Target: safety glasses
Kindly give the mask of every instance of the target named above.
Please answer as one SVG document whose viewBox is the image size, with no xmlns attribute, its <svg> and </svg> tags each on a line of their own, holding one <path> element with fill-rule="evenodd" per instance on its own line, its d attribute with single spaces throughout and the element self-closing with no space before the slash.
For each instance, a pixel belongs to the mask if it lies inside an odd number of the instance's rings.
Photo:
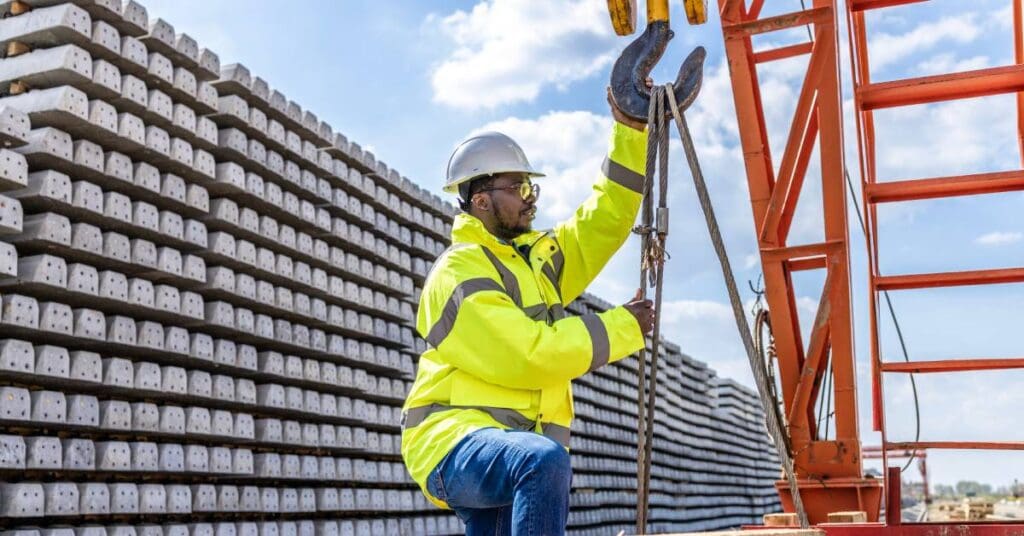
<svg viewBox="0 0 1024 536">
<path fill-rule="evenodd" d="M 529 182 L 522 182 L 518 184 L 504 187 L 498 187 L 479 190 L 479 192 L 485 192 L 499 190 L 507 190 L 511 191 L 518 190 L 518 192 L 524 201 L 529 199 L 532 197 L 535 199 L 539 198 L 540 186 Z"/>
</svg>

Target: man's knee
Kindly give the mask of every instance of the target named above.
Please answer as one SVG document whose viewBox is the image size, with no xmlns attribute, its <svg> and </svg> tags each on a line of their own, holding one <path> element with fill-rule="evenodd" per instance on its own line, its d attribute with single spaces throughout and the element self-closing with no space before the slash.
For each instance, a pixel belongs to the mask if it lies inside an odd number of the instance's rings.
<svg viewBox="0 0 1024 536">
<path fill-rule="evenodd" d="M 568 481 L 571 474 L 571 462 L 569 452 L 561 445 L 556 442 L 544 437 L 540 437 L 531 445 L 530 454 L 530 462 L 539 473 L 552 478 L 561 477 Z"/>
</svg>

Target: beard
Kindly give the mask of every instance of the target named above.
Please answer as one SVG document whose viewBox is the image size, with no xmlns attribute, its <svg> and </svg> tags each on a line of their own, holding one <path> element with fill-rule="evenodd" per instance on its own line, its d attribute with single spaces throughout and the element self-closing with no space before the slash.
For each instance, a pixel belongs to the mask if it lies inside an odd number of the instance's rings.
<svg viewBox="0 0 1024 536">
<path fill-rule="evenodd" d="M 494 207 L 497 215 L 495 223 L 495 235 L 503 240 L 510 241 L 532 230 L 532 219 L 524 217 L 524 211 L 513 212 L 496 203 Z"/>
</svg>

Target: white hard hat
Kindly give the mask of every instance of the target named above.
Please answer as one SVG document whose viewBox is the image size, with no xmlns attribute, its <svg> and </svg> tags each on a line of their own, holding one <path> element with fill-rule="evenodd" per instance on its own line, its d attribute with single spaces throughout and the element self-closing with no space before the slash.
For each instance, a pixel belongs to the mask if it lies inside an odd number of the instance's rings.
<svg viewBox="0 0 1024 536">
<path fill-rule="evenodd" d="M 523 173 L 533 177 L 541 177 L 545 175 L 533 169 L 520 146 L 507 135 L 497 132 L 484 132 L 465 139 L 455 150 L 448 161 L 444 191 L 453 194 L 459 193 L 459 186 L 479 177 L 501 173 Z"/>
</svg>

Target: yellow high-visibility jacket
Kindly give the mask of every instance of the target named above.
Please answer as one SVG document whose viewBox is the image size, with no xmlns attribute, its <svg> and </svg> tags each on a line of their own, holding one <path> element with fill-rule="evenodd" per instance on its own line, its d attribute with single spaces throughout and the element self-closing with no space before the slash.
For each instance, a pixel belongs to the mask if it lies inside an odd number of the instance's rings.
<svg viewBox="0 0 1024 536">
<path fill-rule="evenodd" d="M 411 475 L 431 501 L 442 507 L 448 506 L 426 492 L 426 479 L 438 463 L 469 433 L 487 426 L 537 431 L 569 447 L 569 429 L 573 416 L 571 380 L 610 362 L 617 361 L 643 348 L 644 337 L 634 316 L 622 306 L 595 315 L 567 316 L 563 307 L 579 296 L 628 237 L 639 208 L 646 158 L 646 134 L 616 123 L 612 131 L 610 152 L 591 196 L 578 208 L 574 215 L 551 230 L 526 233 L 508 244 L 489 233 L 478 218 L 462 213 L 454 219 L 451 247 L 438 258 L 425 283 L 418 308 L 417 331 L 429 343 L 419 362 L 417 376 L 403 409 L 402 456 Z"/>
</svg>

